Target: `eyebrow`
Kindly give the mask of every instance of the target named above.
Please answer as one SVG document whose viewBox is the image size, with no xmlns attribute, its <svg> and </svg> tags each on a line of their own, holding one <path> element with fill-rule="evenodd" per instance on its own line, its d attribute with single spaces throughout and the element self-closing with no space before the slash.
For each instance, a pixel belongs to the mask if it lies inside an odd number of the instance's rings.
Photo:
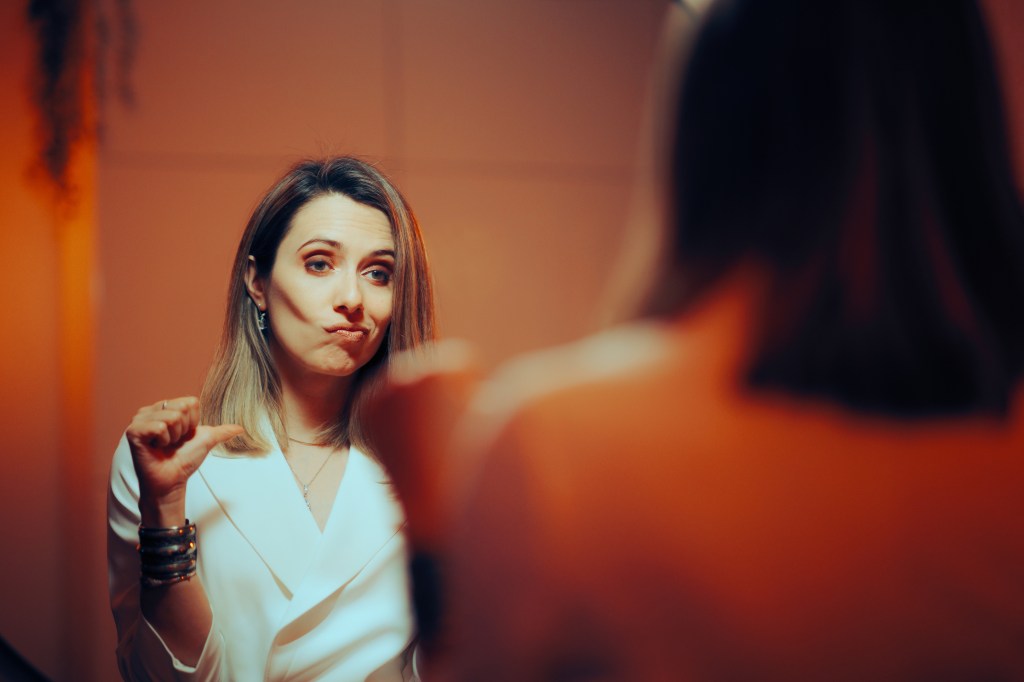
<svg viewBox="0 0 1024 682">
<path fill-rule="evenodd" d="M 324 244 L 336 250 L 340 250 L 344 247 L 339 241 L 319 237 L 315 237 L 305 242 L 299 246 L 296 252 L 300 251 L 311 244 L 318 243 Z M 394 249 L 379 249 L 372 252 L 370 255 L 375 257 L 388 256 L 392 258 L 396 258 Z"/>
<path fill-rule="evenodd" d="M 336 249 L 340 250 L 342 246 L 340 242 L 324 238 L 315 237 L 306 241 L 297 248 L 296 252 L 300 251 L 311 244 L 317 243 L 321 243 Z"/>
</svg>

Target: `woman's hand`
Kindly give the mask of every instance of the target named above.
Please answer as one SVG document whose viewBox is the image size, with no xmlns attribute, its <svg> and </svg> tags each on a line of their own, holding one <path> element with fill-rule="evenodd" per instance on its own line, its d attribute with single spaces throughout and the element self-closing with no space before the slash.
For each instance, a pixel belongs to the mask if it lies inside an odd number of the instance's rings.
<svg viewBox="0 0 1024 682">
<path fill-rule="evenodd" d="M 140 509 L 142 525 L 153 527 L 183 526 L 185 520 L 184 507 L 186 482 L 214 447 L 242 433 L 243 429 L 236 425 L 207 426 L 199 424 L 199 400 L 190 396 L 163 401 L 141 408 L 134 417 L 126 432 L 140 488 Z"/>
<path fill-rule="evenodd" d="M 477 386 L 478 373 L 475 353 L 464 343 L 450 340 L 438 343 L 427 349 L 403 353 L 392 358 L 387 384 L 379 391 L 374 393 L 363 411 L 363 425 L 369 434 L 375 453 L 387 470 L 406 511 L 408 534 L 413 545 L 421 550 L 435 550 L 446 530 L 453 462 L 453 435 Z"/>
</svg>

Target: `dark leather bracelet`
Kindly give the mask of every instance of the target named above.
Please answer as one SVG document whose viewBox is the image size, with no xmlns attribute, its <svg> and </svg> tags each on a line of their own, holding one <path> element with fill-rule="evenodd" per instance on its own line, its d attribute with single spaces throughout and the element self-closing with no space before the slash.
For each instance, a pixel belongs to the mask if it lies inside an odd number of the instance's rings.
<svg viewBox="0 0 1024 682">
<path fill-rule="evenodd" d="M 144 562 L 147 560 L 160 559 L 187 555 L 196 549 L 196 544 L 193 540 L 186 543 L 152 546 L 144 545 L 140 543 L 137 548 Z"/>
<path fill-rule="evenodd" d="M 196 525 L 186 520 L 186 525 L 166 528 L 149 528 L 139 525 L 139 542 L 136 547 L 140 558 L 140 580 L 142 586 L 148 588 L 161 587 L 188 580 L 196 574 L 198 553 L 196 534 Z"/>
<path fill-rule="evenodd" d="M 175 526 L 163 528 L 150 528 L 140 525 L 138 530 L 140 545 L 155 546 L 171 544 L 179 544 L 190 540 L 194 541 L 196 533 L 196 525 L 186 520 L 186 524 L 182 526 Z"/>
<path fill-rule="evenodd" d="M 159 578 L 154 578 L 147 576 L 142 576 L 139 581 L 144 588 L 159 588 L 187 581 L 191 579 L 195 574 L 194 569 L 193 571 Z"/>
</svg>

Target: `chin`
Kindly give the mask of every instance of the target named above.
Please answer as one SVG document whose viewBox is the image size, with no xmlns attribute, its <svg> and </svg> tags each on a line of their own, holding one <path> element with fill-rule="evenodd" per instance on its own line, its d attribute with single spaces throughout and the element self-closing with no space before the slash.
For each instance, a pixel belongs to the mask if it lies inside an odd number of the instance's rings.
<svg viewBox="0 0 1024 682">
<path fill-rule="evenodd" d="M 357 373 L 368 364 L 369 359 L 348 358 L 348 359 L 325 363 L 317 369 L 319 373 L 330 376 L 339 377 L 351 377 Z"/>
<path fill-rule="evenodd" d="M 314 360 L 315 364 L 309 364 L 310 369 L 320 374 L 336 377 L 350 377 L 356 374 L 373 360 L 378 347 L 373 350 L 376 352 L 354 355 L 334 348 L 331 353 L 321 355 Z"/>
<path fill-rule="evenodd" d="M 318 373 L 323 375 L 341 378 L 344 377 L 350 377 L 356 374 L 363 366 L 355 363 L 351 363 L 341 366 L 331 366 L 318 368 Z"/>
</svg>

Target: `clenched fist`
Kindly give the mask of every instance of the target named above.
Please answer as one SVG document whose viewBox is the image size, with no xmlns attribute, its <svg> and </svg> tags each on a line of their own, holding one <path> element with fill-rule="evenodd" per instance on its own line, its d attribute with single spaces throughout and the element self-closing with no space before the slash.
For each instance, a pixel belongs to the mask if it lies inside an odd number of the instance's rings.
<svg viewBox="0 0 1024 682">
<path fill-rule="evenodd" d="M 189 396 L 158 402 L 139 409 L 126 432 L 136 473 L 139 479 L 141 521 L 144 526 L 159 527 L 184 525 L 185 484 L 215 446 L 243 433 L 242 427 L 232 424 L 213 426 L 199 424 L 199 400 L 195 397 Z"/>
</svg>

